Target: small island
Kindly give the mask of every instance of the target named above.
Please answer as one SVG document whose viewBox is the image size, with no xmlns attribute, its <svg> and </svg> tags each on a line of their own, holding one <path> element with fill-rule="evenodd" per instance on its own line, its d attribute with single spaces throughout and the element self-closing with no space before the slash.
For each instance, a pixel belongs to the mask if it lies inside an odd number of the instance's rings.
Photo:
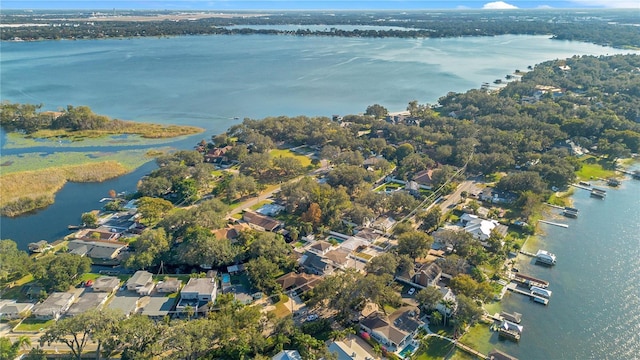
<svg viewBox="0 0 640 360">
<path fill-rule="evenodd" d="M 48 206 L 54 202 L 54 195 L 67 181 L 80 182 L 99 182 L 128 173 L 158 155 L 164 153 L 162 147 L 151 152 L 143 149 L 137 149 L 113 151 L 43 152 L 27 152 L 30 146 L 65 145 L 87 142 L 109 146 L 113 136 L 136 136 L 142 139 L 170 139 L 202 133 L 203 129 L 191 126 L 164 125 L 120 120 L 93 113 L 88 106 L 69 106 L 61 111 L 40 111 L 43 105 L 19 104 L 5 102 L 0 105 L 0 124 L 11 139 L 27 144 L 28 146 L 16 146 L 26 151 L 13 155 L 4 153 L 0 165 L 0 177 L 2 184 L 0 191 L 0 214 L 11 217 Z"/>
</svg>

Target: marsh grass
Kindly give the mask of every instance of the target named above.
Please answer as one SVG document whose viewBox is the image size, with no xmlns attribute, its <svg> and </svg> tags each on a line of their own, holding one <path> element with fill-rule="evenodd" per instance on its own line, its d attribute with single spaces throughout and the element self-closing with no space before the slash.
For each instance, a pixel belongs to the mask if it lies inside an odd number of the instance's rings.
<svg viewBox="0 0 640 360">
<path fill-rule="evenodd" d="M 62 188 L 67 181 L 78 182 L 99 182 L 122 175 L 129 172 L 131 168 L 111 160 L 77 165 L 70 165 L 46 168 L 38 170 L 25 171 L 3 174 L 0 178 L 0 213 L 5 216 L 15 216 L 47 206 L 53 203 L 54 194 Z"/>
</svg>

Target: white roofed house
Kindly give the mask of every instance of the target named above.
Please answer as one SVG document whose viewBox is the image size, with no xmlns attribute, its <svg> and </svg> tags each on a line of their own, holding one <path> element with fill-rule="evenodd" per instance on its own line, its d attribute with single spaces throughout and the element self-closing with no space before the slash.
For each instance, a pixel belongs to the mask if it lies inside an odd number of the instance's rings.
<svg viewBox="0 0 640 360">
<path fill-rule="evenodd" d="M 27 316 L 29 312 L 35 305 L 31 303 L 19 303 L 12 301 L 5 303 L 0 305 L 0 319 L 5 320 L 11 320 L 21 318 Z"/>
<path fill-rule="evenodd" d="M 188 305 L 196 312 L 207 312 L 207 304 L 211 302 L 215 302 L 217 291 L 217 280 L 214 278 L 191 278 L 183 288 L 180 294 L 180 300 L 177 305 L 176 310 L 179 311 L 185 311 Z"/>
<path fill-rule="evenodd" d="M 471 234 L 483 244 L 483 246 L 487 246 L 486 242 L 494 229 L 502 236 L 505 236 L 508 228 L 495 220 L 482 219 L 476 215 L 464 213 L 460 218 L 464 231 Z"/>
<path fill-rule="evenodd" d="M 93 291 L 98 292 L 105 292 L 110 293 L 115 291 L 119 288 L 120 284 L 120 279 L 116 277 L 112 276 L 104 276 L 97 278 L 94 282 L 92 286 Z"/>
<path fill-rule="evenodd" d="M 146 271 L 140 270 L 135 273 L 126 283 L 127 289 L 131 291 L 135 291 L 142 295 L 148 295 L 153 289 L 154 284 L 153 279 L 153 275 Z"/>
<path fill-rule="evenodd" d="M 73 303 L 77 297 L 73 293 L 61 292 L 54 292 L 46 299 L 41 303 L 35 305 L 33 309 L 32 313 L 36 319 L 43 320 L 59 319 L 69 308 Z"/>
<path fill-rule="evenodd" d="M 387 317 L 379 313 L 374 313 L 363 319 L 360 323 L 361 328 L 382 344 L 386 346 L 388 350 L 395 351 L 402 348 L 411 342 L 413 338 L 424 323 L 419 318 L 419 309 L 411 307 L 403 307 Z"/>
</svg>

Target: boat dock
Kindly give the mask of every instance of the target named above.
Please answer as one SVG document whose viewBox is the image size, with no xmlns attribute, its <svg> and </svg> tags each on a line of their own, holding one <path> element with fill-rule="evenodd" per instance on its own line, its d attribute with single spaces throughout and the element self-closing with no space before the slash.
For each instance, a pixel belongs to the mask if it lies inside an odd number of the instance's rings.
<svg viewBox="0 0 640 360">
<path fill-rule="evenodd" d="M 547 224 L 564 228 L 568 228 L 570 226 L 566 224 L 552 222 L 550 221 L 542 220 L 538 220 L 539 222 Z"/>
<path fill-rule="evenodd" d="M 527 286 L 534 286 L 542 288 L 546 288 L 549 286 L 549 282 L 545 280 L 540 279 L 526 275 L 518 273 L 514 273 L 516 274 L 511 275 L 511 280 Z"/>
<path fill-rule="evenodd" d="M 519 253 L 530 257 L 536 257 L 536 254 L 526 251 L 522 250 L 520 250 Z"/>
<path fill-rule="evenodd" d="M 531 291 L 526 291 L 522 290 L 517 287 L 517 284 L 512 282 L 513 283 L 511 283 L 507 285 L 507 289 L 512 292 L 520 294 L 526 296 L 535 301 L 541 303 L 545 305 L 547 305 L 549 300 L 543 297 L 536 295 L 532 294 Z"/>
</svg>

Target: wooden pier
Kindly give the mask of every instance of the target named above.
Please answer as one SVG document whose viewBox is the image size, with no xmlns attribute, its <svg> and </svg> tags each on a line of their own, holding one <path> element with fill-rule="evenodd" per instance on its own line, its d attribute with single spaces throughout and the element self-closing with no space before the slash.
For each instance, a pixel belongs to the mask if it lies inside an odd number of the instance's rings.
<svg viewBox="0 0 640 360">
<path fill-rule="evenodd" d="M 538 220 L 539 222 L 547 224 L 564 228 L 568 228 L 570 226 L 566 224 L 552 222 L 550 221 L 542 220 Z"/>
<path fill-rule="evenodd" d="M 550 285 L 548 281 L 536 278 L 526 275 L 518 273 L 516 273 L 510 276 L 511 280 L 527 286 L 536 286 L 542 288 L 546 288 Z"/>
<path fill-rule="evenodd" d="M 534 257 L 535 259 L 536 255 L 536 254 L 526 251 L 522 250 L 520 250 L 519 253 L 530 257 Z"/>
</svg>

